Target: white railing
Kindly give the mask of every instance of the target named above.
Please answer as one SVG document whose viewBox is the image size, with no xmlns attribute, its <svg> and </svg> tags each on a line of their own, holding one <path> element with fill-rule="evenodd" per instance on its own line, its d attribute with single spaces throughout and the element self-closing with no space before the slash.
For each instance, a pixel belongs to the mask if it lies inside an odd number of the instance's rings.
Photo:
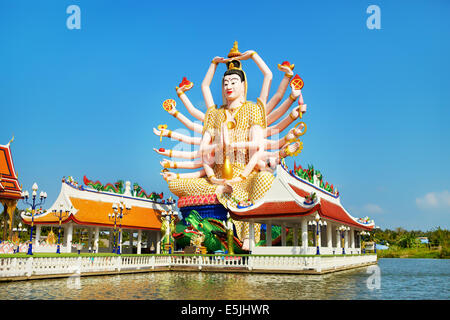
<svg viewBox="0 0 450 320">
<path fill-rule="evenodd" d="M 259 246 L 254 248 L 252 252 L 253 254 L 272 255 L 315 255 L 317 251 L 317 247 L 312 247 L 290 246 Z M 321 255 L 327 255 L 342 254 L 342 248 L 336 247 L 320 247 L 319 251 Z M 361 248 L 352 248 L 348 247 L 350 248 L 345 248 L 345 254 L 361 254 Z"/>
<path fill-rule="evenodd" d="M 133 270 L 150 269 L 157 267 L 194 267 L 200 269 L 207 267 L 222 268 L 231 271 L 238 269 L 247 270 L 267 270 L 292 271 L 313 270 L 319 272 L 357 266 L 377 262 L 377 256 L 373 255 L 347 255 L 325 256 L 305 256 L 287 255 L 283 256 L 265 255 L 238 255 L 234 256 L 218 255 L 147 255 L 125 256 L 109 256 L 49 257 L 40 257 L 0 258 L 0 279 L 5 278 L 26 277 L 52 275 L 65 275 L 95 273 L 120 272 Z"/>
</svg>

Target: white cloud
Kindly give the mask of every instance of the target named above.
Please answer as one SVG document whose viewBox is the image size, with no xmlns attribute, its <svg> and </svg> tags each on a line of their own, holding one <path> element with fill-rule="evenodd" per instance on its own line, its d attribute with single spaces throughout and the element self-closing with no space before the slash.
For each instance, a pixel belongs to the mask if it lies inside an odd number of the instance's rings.
<svg viewBox="0 0 450 320">
<path fill-rule="evenodd" d="M 419 208 L 424 209 L 450 209 L 450 192 L 447 190 L 445 190 L 441 192 L 431 192 L 420 198 L 416 198 L 416 204 Z"/>
<path fill-rule="evenodd" d="M 373 215 L 385 213 L 384 209 L 379 206 L 379 205 L 371 203 L 368 203 L 362 206 L 350 206 L 347 208 L 349 213 L 353 215 L 354 216 L 360 217 L 367 216 L 371 217 Z"/>
<path fill-rule="evenodd" d="M 363 206 L 363 211 L 372 214 L 379 214 L 384 212 L 384 210 L 379 206 L 375 204 L 369 203 Z"/>
</svg>

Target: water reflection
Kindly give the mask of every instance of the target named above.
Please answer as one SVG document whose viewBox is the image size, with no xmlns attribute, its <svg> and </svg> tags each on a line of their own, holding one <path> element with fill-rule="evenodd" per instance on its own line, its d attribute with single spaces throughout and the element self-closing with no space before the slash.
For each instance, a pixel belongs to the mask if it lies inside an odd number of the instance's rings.
<svg viewBox="0 0 450 320">
<path fill-rule="evenodd" d="M 43 299 L 47 300 L 60 299 L 89 300 L 102 299 L 124 299 L 139 300 L 148 299 L 152 300 L 163 299 L 175 300 L 182 299 L 194 300 L 201 299 L 218 299 L 222 300 L 235 299 L 243 300 L 254 299 L 294 300 L 299 299 L 450 299 L 450 260 L 402 259 L 382 259 L 378 262 L 381 269 L 381 289 L 370 290 L 367 286 L 367 280 L 370 275 L 366 268 L 362 268 L 324 275 L 255 274 L 191 272 L 161 272 L 107 276 L 83 277 L 79 279 L 79 287 L 69 286 L 68 279 L 54 279 L 4 283 L 0 284 L 0 299 Z"/>
</svg>

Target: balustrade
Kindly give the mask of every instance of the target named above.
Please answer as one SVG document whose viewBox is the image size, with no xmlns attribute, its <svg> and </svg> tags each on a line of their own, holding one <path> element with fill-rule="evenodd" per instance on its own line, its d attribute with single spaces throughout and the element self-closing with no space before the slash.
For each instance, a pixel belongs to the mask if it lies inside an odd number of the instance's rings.
<svg viewBox="0 0 450 320">
<path fill-rule="evenodd" d="M 258 255 L 146 255 L 144 256 L 110 256 L 104 257 L 100 256 L 60 257 L 52 257 L 0 258 L 0 278 L 37 276 L 42 275 L 49 275 L 102 272 L 114 272 L 124 270 L 154 269 L 156 267 L 182 266 L 191 267 L 217 267 L 232 270 L 236 268 L 255 270 L 285 270 L 289 271 L 314 270 L 318 271 L 338 269 L 344 267 L 356 266 L 376 262 L 376 255 L 346 255 L 324 256 L 299 256 L 294 255 L 288 256 Z"/>
</svg>

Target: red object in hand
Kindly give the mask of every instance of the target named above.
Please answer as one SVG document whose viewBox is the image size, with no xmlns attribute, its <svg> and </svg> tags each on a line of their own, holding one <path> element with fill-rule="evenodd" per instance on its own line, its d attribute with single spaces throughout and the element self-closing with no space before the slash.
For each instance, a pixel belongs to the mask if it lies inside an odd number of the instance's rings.
<svg viewBox="0 0 450 320">
<path fill-rule="evenodd" d="M 293 64 L 291 65 L 289 61 L 285 61 L 280 65 L 285 66 L 289 67 L 292 71 L 294 69 L 295 65 Z"/>
<path fill-rule="evenodd" d="M 190 81 L 186 79 L 188 78 L 184 77 L 183 77 L 182 81 L 179 85 L 179 87 L 188 86 L 192 85 L 194 84 Z"/>
<path fill-rule="evenodd" d="M 303 80 L 301 78 L 297 73 L 291 81 L 291 84 L 294 85 L 294 89 L 297 90 L 299 90 L 303 88 L 304 84 Z"/>
<path fill-rule="evenodd" d="M 165 149 L 164 148 L 160 148 L 159 151 L 161 152 L 165 152 Z"/>
</svg>

